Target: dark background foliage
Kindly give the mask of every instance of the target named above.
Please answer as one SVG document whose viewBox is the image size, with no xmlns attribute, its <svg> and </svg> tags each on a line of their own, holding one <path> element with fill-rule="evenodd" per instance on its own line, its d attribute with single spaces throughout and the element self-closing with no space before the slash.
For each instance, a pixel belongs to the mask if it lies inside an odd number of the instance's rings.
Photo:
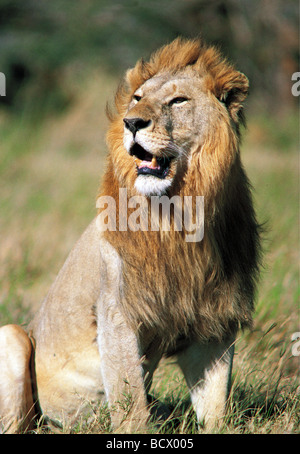
<svg viewBox="0 0 300 454">
<path fill-rule="evenodd" d="M 180 35 L 187 37 L 203 36 L 207 42 L 218 45 L 229 59 L 250 78 L 252 101 L 260 101 L 262 107 L 279 115 L 286 112 L 296 102 L 290 95 L 292 73 L 297 71 L 299 55 L 298 40 L 298 14 L 299 6 L 297 0 L 113 0 L 87 0 L 83 1 L 57 0 L 0 0 L 0 71 L 7 76 L 7 96 L 1 99 L 1 105 L 20 107 L 24 102 L 41 101 L 51 93 L 51 107 L 61 108 L 73 98 L 70 90 L 62 89 L 66 70 L 72 71 L 75 77 L 94 68 L 120 73 L 142 56 L 147 57 L 151 51 Z"/>
</svg>

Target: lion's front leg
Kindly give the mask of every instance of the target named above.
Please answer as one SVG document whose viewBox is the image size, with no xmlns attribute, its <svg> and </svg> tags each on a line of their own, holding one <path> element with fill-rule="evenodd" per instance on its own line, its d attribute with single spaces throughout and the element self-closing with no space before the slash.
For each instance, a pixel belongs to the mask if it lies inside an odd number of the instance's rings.
<svg viewBox="0 0 300 454">
<path fill-rule="evenodd" d="M 142 429 L 145 425 L 149 415 L 147 407 L 146 393 L 144 384 L 140 350 L 137 337 L 126 320 L 120 309 L 120 289 L 122 285 L 122 266 L 120 258 L 112 246 L 104 240 L 101 240 L 101 291 L 97 303 L 97 338 L 100 357 L 101 374 L 114 428 L 121 426 L 121 430 L 129 432 L 133 430 Z"/>
<path fill-rule="evenodd" d="M 232 365 L 234 350 L 234 338 L 222 343 L 214 342 L 209 342 L 205 344 L 197 343 L 192 344 L 178 355 L 178 363 L 184 373 L 187 384 L 190 390 L 191 400 L 196 413 L 198 422 L 205 424 L 206 429 L 211 429 L 220 422 L 224 415 L 226 402 L 229 394 L 230 386 Z"/>
<path fill-rule="evenodd" d="M 100 355 L 101 370 L 106 397 L 109 405 L 112 422 L 115 429 L 121 426 L 122 431 L 129 432 L 133 430 L 141 430 L 145 425 L 148 418 L 147 402 L 143 378 L 143 372 L 140 357 L 137 339 L 132 330 L 127 326 L 126 322 L 115 304 L 107 306 L 103 305 L 99 308 L 98 319 L 98 343 Z"/>
</svg>

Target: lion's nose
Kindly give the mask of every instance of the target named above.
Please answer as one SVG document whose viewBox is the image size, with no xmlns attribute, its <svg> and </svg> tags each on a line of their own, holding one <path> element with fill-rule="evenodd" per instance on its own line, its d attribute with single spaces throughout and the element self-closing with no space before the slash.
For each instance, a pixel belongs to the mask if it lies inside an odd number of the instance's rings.
<svg viewBox="0 0 300 454">
<path fill-rule="evenodd" d="M 151 124 L 151 120 L 145 120 L 141 118 L 124 118 L 123 120 L 125 124 L 125 127 L 131 131 L 134 136 L 139 130 L 146 128 Z"/>
</svg>

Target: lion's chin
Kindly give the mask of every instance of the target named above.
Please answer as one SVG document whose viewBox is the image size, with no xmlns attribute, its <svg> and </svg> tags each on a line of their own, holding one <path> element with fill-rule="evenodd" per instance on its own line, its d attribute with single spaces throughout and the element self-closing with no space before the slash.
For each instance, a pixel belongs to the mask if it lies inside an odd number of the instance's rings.
<svg viewBox="0 0 300 454">
<path fill-rule="evenodd" d="M 134 184 L 135 188 L 140 194 L 148 197 L 153 196 L 160 196 L 165 195 L 167 191 L 171 186 L 173 180 L 167 179 L 161 179 L 151 175 L 138 175 L 136 179 Z"/>
</svg>

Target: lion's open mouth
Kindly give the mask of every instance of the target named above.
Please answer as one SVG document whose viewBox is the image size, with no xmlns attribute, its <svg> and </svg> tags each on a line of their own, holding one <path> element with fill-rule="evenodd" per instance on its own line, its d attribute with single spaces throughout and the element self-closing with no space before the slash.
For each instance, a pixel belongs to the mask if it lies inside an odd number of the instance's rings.
<svg viewBox="0 0 300 454">
<path fill-rule="evenodd" d="M 148 152 L 137 143 L 135 143 L 130 150 L 130 154 L 136 157 L 137 175 L 151 175 L 161 179 L 164 179 L 169 174 L 171 162 L 173 158 L 165 157 L 158 157 L 149 152 Z"/>
</svg>

